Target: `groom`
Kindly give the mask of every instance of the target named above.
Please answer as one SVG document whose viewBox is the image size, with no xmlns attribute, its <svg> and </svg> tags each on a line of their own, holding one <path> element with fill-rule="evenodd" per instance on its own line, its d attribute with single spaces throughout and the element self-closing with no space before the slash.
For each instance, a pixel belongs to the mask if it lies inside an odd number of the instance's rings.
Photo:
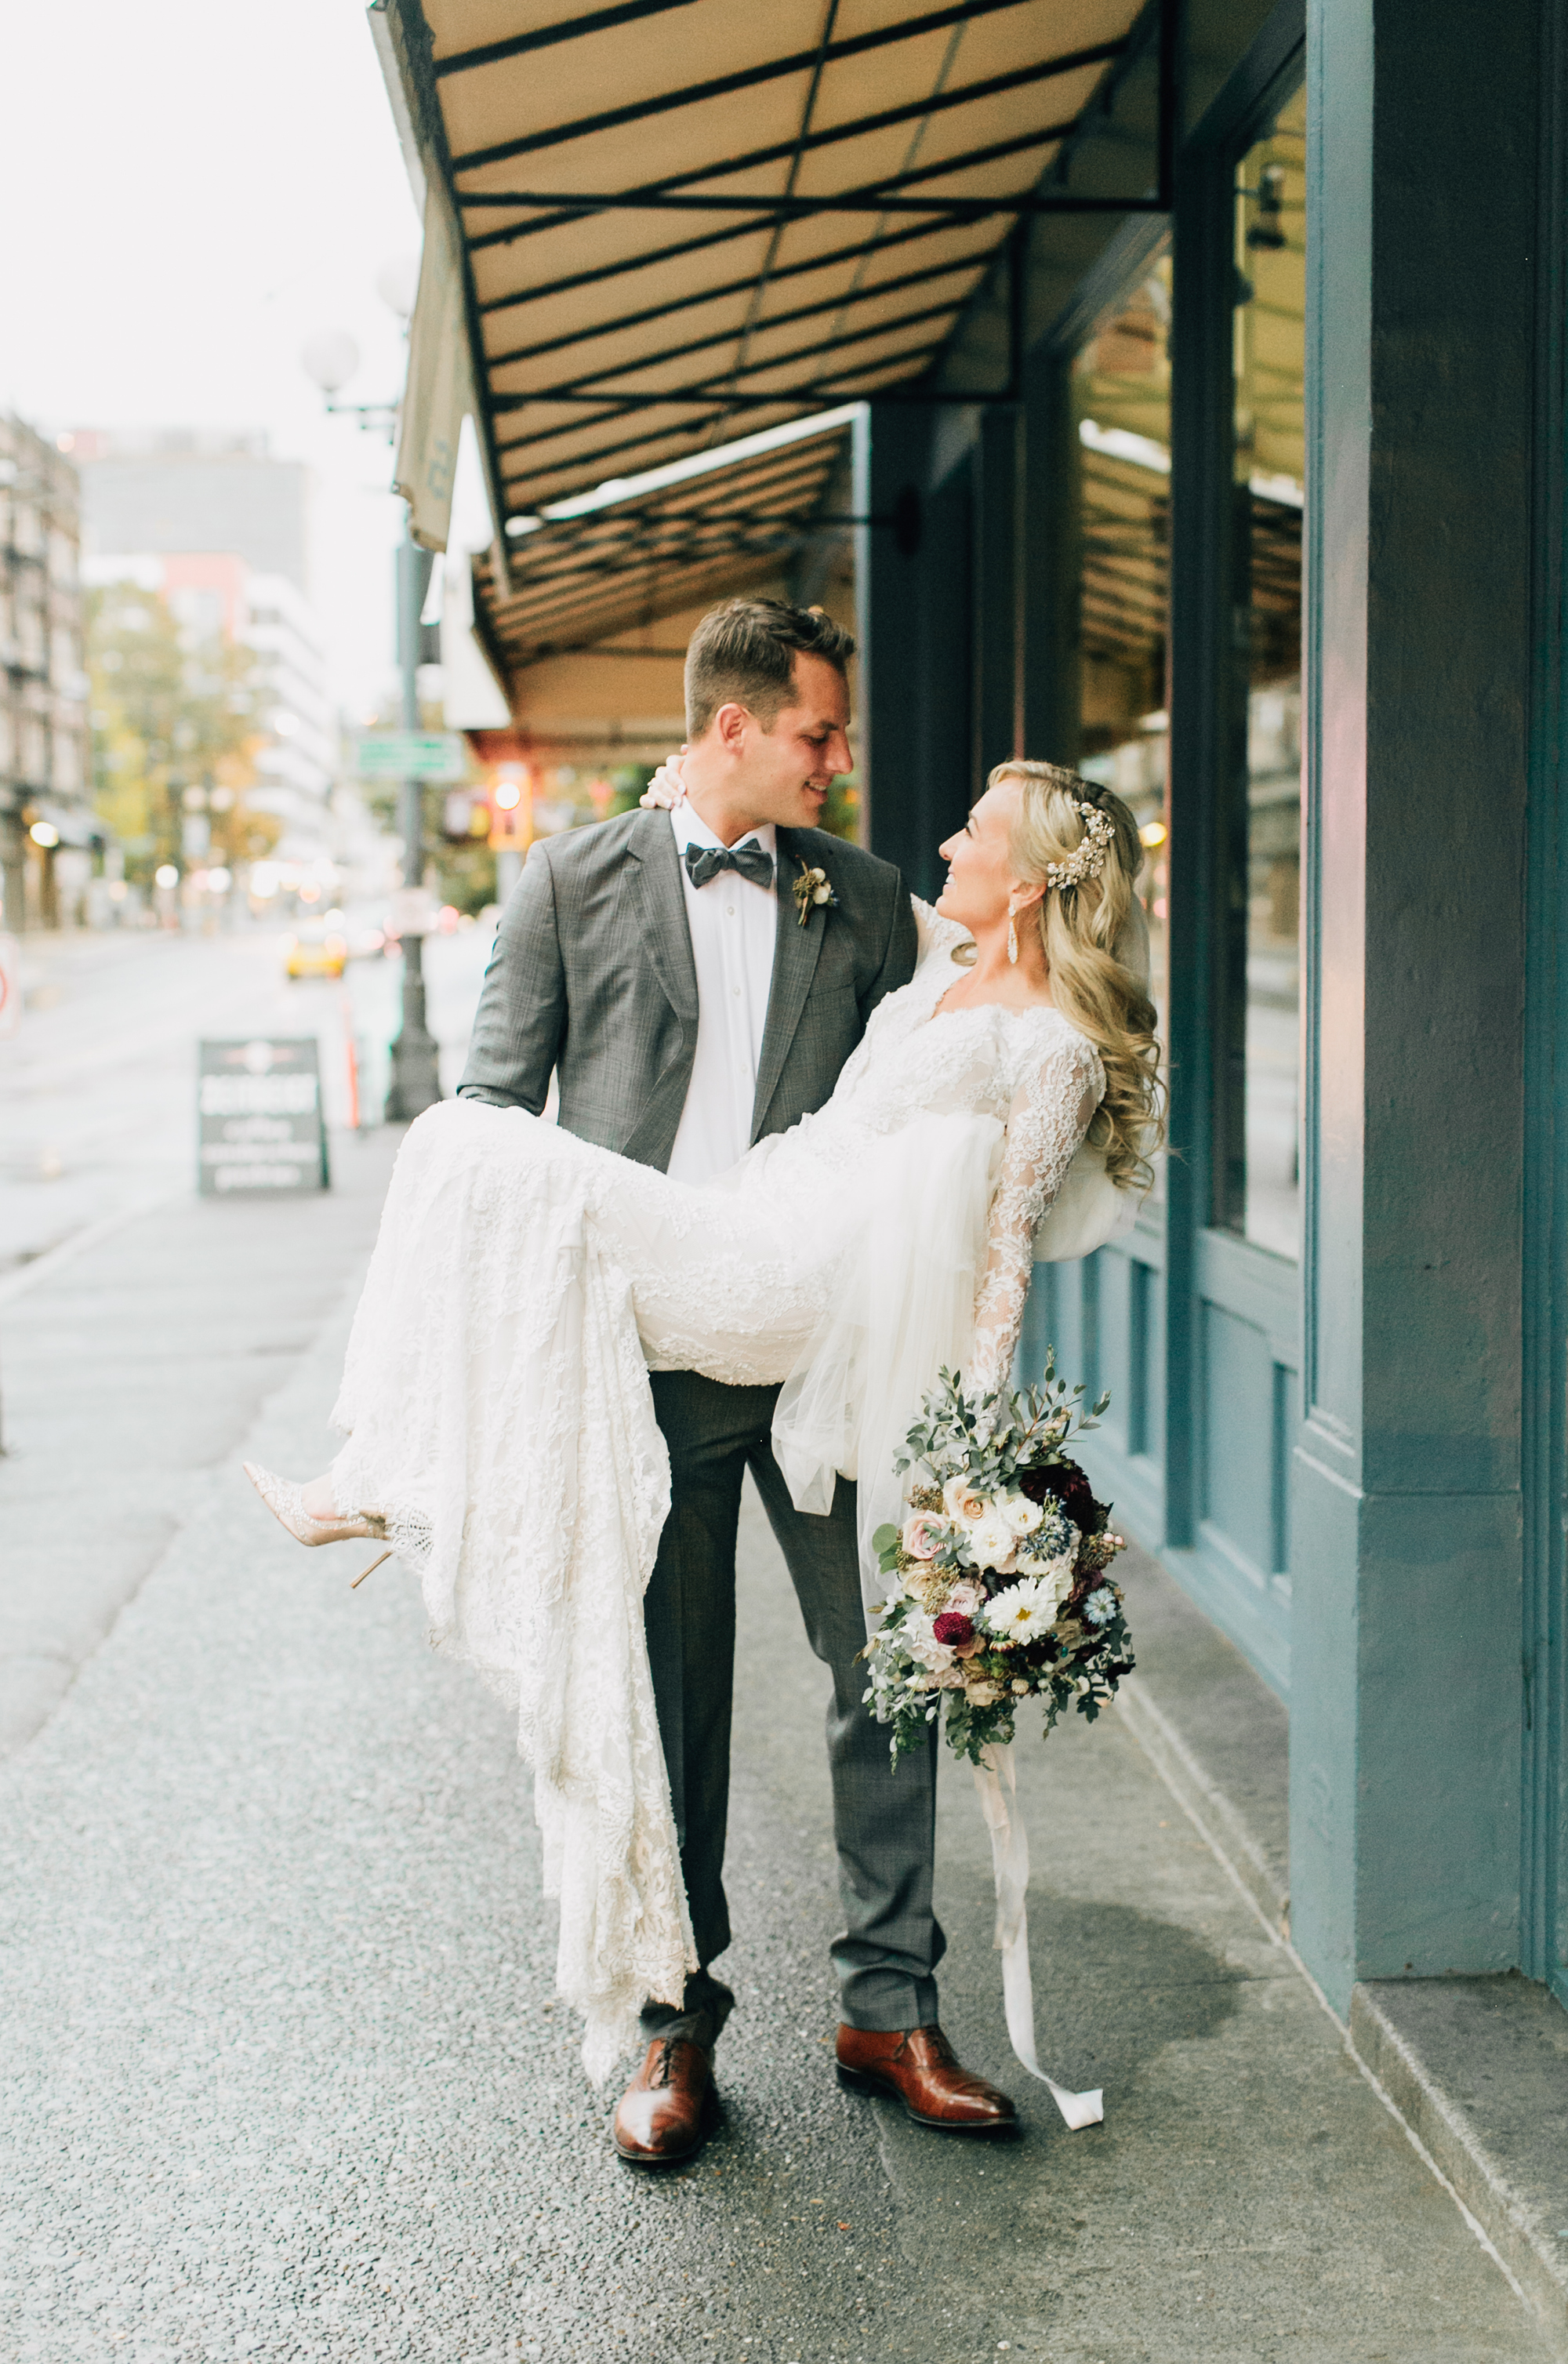
<svg viewBox="0 0 1568 2364">
<path fill-rule="evenodd" d="M 853 641 L 819 611 L 747 597 L 726 602 L 700 622 L 686 654 L 685 806 L 639 811 L 536 843 L 503 916 L 459 1093 L 539 1113 L 554 1073 L 562 1126 L 684 1181 L 702 1184 L 828 1099 L 878 1001 L 909 979 L 917 942 L 907 893 L 897 869 L 817 828 L 833 779 L 850 770 L 848 665 Z M 711 2095 L 713 2052 L 734 1998 L 708 1969 L 731 1940 L 722 1875 L 728 1806 L 735 1621 L 735 1550 L 742 1480 L 749 1467 L 790 1569 L 812 1647 L 834 1675 L 827 1729 L 845 1931 L 831 1947 L 841 1990 L 837 2073 L 851 2090 L 891 2091 L 917 2124 L 991 2133 L 1014 2122 L 1007 2097 L 961 2068 L 939 2028 L 935 1968 L 945 1945 L 931 1906 L 936 1737 L 891 1779 L 885 1736 L 866 1710 L 853 1484 L 840 1478 L 827 1518 L 795 1511 L 769 1445 L 776 1388 L 725 1385 L 690 1371 L 650 1375 L 672 1467 L 672 1505 L 645 1599 L 645 1631 L 699 1969 L 678 2006 L 651 2002 L 643 2013 L 649 2052 L 615 2113 L 615 2144 L 628 2164 L 665 2167 L 700 2144 Z M 825 873 L 831 902 L 797 901 L 794 884 L 810 868 Z"/>
</svg>

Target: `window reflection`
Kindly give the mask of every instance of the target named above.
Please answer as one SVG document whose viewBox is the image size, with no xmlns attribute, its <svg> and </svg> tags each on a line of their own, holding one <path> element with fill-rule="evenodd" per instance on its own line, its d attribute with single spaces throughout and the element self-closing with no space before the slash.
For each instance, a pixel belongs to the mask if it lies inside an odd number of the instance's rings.
<svg viewBox="0 0 1568 2364">
<path fill-rule="evenodd" d="M 1237 915 L 1217 1065 L 1241 1087 L 1224 1095 L 1213 1221 L 1282 1255 L 1298 1254 L 1301 563 L 1304 492 L 1305 99 L 1299 94 L 1237 166 L 1235 222 L 1233 583 L 1236 721 L 1232 742 L 1244 775 L 1216 785 L 1223 806 L 1233 797 L 1226 862 L 1234 883 L 1218 899 Z M 1166 1021 L 1166 641 L 1169 577 L 1171 263 L 1164 256 L 1075 354 L 1073 377 L 1078 450 L 1080 769 L 1119 793 L 1139 818 L 1149 856 L 1142 880 L 1162 1035 Z"/>
<path fill-rule="evenodd" d="M 1166 1005 L 1165 683 L 1169 534 L 1171 276 L 1168 258 L 1161 258 L 1122 308 L 1103 321 L 1075 357 L 1073 380 L 1078 440 L 1080 560 L 1077 649 L 1080 702 L 1080 768 L 1084 775 L 1115 789 L 1138 818 L 1147 852 L 1140 886 L 1149 918 L 1153 995 L 1164 1035 Z M 1156 1196 L 1162 1195 L 1163 1171 L 1157 1175 Z"/>
<path fill-rule="evenodd" d="M 1235 476 L 1246 533 L 1238 611 L 1238 651 L 1247 666 L 1245 1073 L 1242 1172 L 1231 1174 L 1222 1219 L 1256 1243 L 1293 1258 L 1298 1254 L 1301 559 L 1304 478 L 1305 97 L 1299 94 L 1241 162 L 1236 178 Z"/>
</svg>

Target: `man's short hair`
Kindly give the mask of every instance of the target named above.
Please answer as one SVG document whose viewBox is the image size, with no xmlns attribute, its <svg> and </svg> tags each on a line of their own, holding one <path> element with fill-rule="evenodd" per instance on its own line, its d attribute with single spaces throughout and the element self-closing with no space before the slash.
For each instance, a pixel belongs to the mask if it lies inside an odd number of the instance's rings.
<svg viewBox="0 0 1568 2364">
<path fill-rule="evenodd" d="M 817 608 L 802 608 L 774 599 L 737 597 L 724 602 L 702 619 L 688 645 L 684 673 L 687 737 L 693 742 L 704 735 L 717 710 L 726 703 L 741 703 L 770 730 L 790 697 L 796 652 L 818 656 L 844 675 L 855 648 L 854 639 Z"/>
</svg>

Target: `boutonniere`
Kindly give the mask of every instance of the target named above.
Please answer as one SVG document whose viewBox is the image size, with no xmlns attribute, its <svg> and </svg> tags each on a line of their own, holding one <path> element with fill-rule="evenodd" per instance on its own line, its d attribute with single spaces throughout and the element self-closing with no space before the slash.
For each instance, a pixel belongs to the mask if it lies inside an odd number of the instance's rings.
<svg viewBox="0 0 1568 2364">
<path fill-rule="evenodd" d="M 803 864 L 793 885 L 792 890 L 798 915 L 798 925 L 806 927 L 813 907 L 837 908 L 838 900 L 823 868 Z"/>
</svg>

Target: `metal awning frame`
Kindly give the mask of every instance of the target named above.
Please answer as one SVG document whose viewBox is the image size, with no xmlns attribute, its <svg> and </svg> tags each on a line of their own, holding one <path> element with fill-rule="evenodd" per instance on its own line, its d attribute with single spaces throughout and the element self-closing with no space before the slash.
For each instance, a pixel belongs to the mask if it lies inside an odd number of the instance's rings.
<svg viewBox="0 0 1568 2364">
<path fill-rule="evenodd" d="M 421 148 L 439 173 L 461 232 L 467 318 L 481 431 L 493 485 L 505 487 L 502 454 L 537 448 L 605 423 L 669 407 L 690 431 L 749 410 L 809 410 L 863 392 L 882 400 L 965 406 L 1018 400 L 1022 368 L 1021 240 L 1030 220 L 1048 214 L 1165 214 L 1171 210 L 1179 106 L 1180 0 L 1151 0 L 1125 37 L 814 131 L 625 191 L 562 195 L 462 190 L 463 173 L 615 126 L 626 127 L 757 81 L 755 73 L 654 94 L 634 106 L 546 128 L 529 138 L 453 157 L 446 137 L 439 84 L 466 69 L 695 5 L 693 0 L 628 0 L 437 61 L 418 0 L 384 0 L 418 123 Z M 486 354 L 470 258 L 482 248 L 512 242 L 596 212 L 728 213 L 724 227 L 651 250 L 637 262 L 643 270 L 772 228 L 816 215 L 908 214 L 915 218 L 887 238 L 849 244 L 778 273 L 792 276 L 990 218 L 1013 221 L 1001 255 L 977 256 L 981 294 L 999 263 L 1009 273 L 1010 364 L 1004 385 L 951 392 L 927 385 L 953 333 L 857 364 L 847 354 L 855 342 L 886 340 L 952 314 L 952 307 L 917 307 L 857 339 L 853 333 L 730 370 L 724 381 L 663 391 L 614 390 L 607 369 L 521 396 L 492 391 L 493 370 L 674 315 L 754 284 L 759 298 L 773 278 L 770 261 L 757 280 L 732 280 L 506 354 Z M 1075 117 L 829 196 L 798 196 L 792 184 L 802 155 L 816 148 L 1104 61 L 1110 70 Z M 1156 185 L 1133 194 L 1076 193 L 1069 184 L 1074 147 L 1111 108 L 1119 84 L 1155 48 L 1159 63 Z M 872 32 L 768 62 L 766 77 L 820 71 L 833 60 L 1003 11 L 1020 0 L 961 0 Z M 1009 196 L 967 197 L 931 195 L 932 180 L 1057 140 L 1060 149 L 1042 186 Z M 697 184 L 788 158 L 790 187 L 775 197 L 735 197 Z M 545 401 L 589 414 L 527 437 L 498 437 L 499 419 Z M 802 384 L 764 392 L 735 382 L 840 352 L 845 365 Z M 621 263 L 574 273 L 485 306 L 490 313 L 627 272 Z M 470 216 L 508 206 L 538 217 L 470 237 Z M 847 304 L 802 307 L 785 318 L 798 321 L 886 296 L 886 284 L 850 292 Z M 909 288 L 962 273 L 964 262 L 904 273 L 893 284 Z M 648 439 L 634 435 L 593 454 L 606 466 Z M 722 338 L 671 347 L 656 359 L 670 362 Z M 904 373 L 893 386 L 873 382 L 891 367 Z"/>
<path fill-rule="evenodd" d="M 485 585 L 479 601 L 489 634 L 515 670 L 549 656 L 581 653 L 619 636 L 632 621 L 628 604 L 650 620 L 734 585 L 734 579 L 784 569 L 823 537 L 837 539 L 856 525 L 875 525 L 906 536 L 919 526 L 897 503 L 886 518 L 850 514 L 843 500 L 851 429 L 847 414 L 829 413 L 820 429 L 758 451 L 739 443 L 734 459 L 719 465 L 717 453 L 700 471 L 626 489 L 624 494 L 527 518 L 525 538 L 512 544 L 509 585 Z"/>
</svg>

